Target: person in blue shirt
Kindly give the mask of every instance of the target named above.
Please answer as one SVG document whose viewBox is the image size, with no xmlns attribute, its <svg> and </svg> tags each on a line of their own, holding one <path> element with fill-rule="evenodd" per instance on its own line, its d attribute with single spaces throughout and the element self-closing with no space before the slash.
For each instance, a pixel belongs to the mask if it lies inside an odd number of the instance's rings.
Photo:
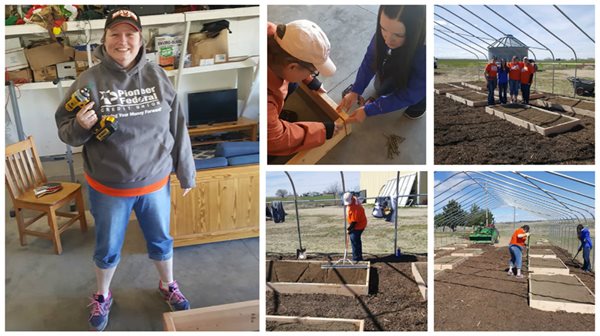
<svg viewBox="0 0 600 336">
<path fill-rule="evenodd" d="M 425 98 L 426 94 L 426 50 L 425 46 L 426 26 L 426 7 L 422 5 L 382 5 L 379 9 L 377 24 L 377 29 L 368 47 L 363 60 L 360 66 L 354 83 L 344 90 L 343 98 L 339 105 L 338 110 L 348 112 L 353 105 L 358 102 L 371 80 L 375 78 L 374 85 L 378 98 L 368 102 L 351 112 L 346 122 L 353 123 L 364 121 L 366 117 L 405 109 L 404 113 L 408 118 L 415 119 L 423 116 L 426 108 Z"/>
<path fill-rule="evenodd" d="M 584 228 L 582 224 L 578 224 L 577 229 L 577 234 L 580 241 L 580 245 L 578 249 L 578 252 L 583 250 L 583 255 L 584 263 L 582 268 L 584 272 L 591 272 L 590 253 L 592 246 L 592 241 L 590 233 L 587 227 Z"/>
<path fill-rule="evenodd" d="M 498 78 L 498 82 L 499 98 L 501 104 L 507 104 L 507 99 L 508 79 L 508 75 L 510 70 L 505 59 L 502 59 L 497 73 Z"/>
</svg>

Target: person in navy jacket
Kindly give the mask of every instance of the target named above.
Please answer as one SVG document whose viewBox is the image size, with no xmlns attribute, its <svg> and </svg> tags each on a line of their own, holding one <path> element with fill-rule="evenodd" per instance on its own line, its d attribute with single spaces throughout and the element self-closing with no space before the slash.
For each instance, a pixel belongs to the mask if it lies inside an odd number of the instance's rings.
<svg viewBox="0 0 600 336">
<path fill-rule="evenodd" d="M 405 109 L 404 113 L 408 118 L 415 119 L 423 116 L 425 112 L 426 80 L 426 50 L 425 46 L 426 26 L 426 10 L 424 5 L 382 5 L 379 9 L 377 25 L 377 30 L 370 43 L 356 77 L 355 82 L 344 91 L 342 100 L 339 105 L 338 110 L 348 112 L 353 105 L 358 102 L 362 94 L 371 81 L 375 77 L 374 85 L 378 98 L 370 101 L 351 112 L 349 117 L 346 121 L 351 123 L 362 122 L 366 117 Z"/>
<path fill-rule="evenodd" d="M 583 255 L 584 263 L 582 268 L 586 272 L 591 272 L 590 253 L 592 246 L 592 241 L 590 233 L 588 228 L 583 226 L 582 224 L 578 224 L 577 229 L 578 238 L 580 241 L 580 245 L 577 252 L 583 250 Z"/>
</svg>

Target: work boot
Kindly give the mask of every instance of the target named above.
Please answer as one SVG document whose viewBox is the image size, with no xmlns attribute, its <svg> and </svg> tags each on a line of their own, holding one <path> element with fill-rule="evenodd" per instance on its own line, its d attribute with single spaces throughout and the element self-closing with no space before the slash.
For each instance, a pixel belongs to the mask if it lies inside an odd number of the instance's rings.
<svg viewBox="0 0 600 336">
<path fill-rule="evenodd" d="M 168 285 L 168 290 L 163 289 L 159 281 L 159 290 L 162 296 L 165 301 L 169 306 L 172 311 L 178 311 L 191 309 L 188 301 L 179 289 L 177 282 L 174 281 Z"/>
<path fill-rule="evenodd" d="M 113 301 L 111 293 L 109 291 L 108 298 L 104 298 L 103 295 L 98 294 L 94 294 L 88 307 L 91 306 L 89 322 L 90 331 L 103 331 L 106 327 L 108 322 L 110 309 Z"/>
</svg>

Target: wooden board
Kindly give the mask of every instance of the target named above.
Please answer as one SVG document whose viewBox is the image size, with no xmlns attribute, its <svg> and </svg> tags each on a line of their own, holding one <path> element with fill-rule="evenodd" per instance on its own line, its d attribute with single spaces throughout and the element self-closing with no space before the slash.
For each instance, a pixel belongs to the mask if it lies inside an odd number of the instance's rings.
<svg viewBox="0 0 600 336">
<path fill-rule="evenodd" d="M 514 114 L 506 113 L 498 109 L 507 107 L 510 105 L 504 105 L 502 106 L 486 106 L 485 111 L 490 114 L 506 120 L 514 124 L 532 131 L 537 132 L 545 136 L 565 132 L 581 124 L 579 119 L 544 110 L 536 107 L 521 105 L 521 108 L 526 109 L 535 109 L 554 117 L 559 118 L 564 118 L 566 122 L 551 126 L 546 127 L 537 125 L 533 123 L 518 117 L 518 114 Z"/>
<path fill-rule="evenodd" d="M 470 257 L 477 256 L 483 254 L 483 250 L 478 248 L 467 248 L 451 253 L 451 256 L 456 257 Z"/>
<path fill-rule="evenodd" d="M 297 108 L 293 110 L 299 114 L 299 121 L 329 121 L 334 122 L 341 118 L 344 120 L 348 118 L 347 114 L 343 112 L 338 113 L 336 110 L 338 105 L 325 93 L 321 93 L 310 89 L 302 83 L 297 90 L 289 97 L 284 109 L 293 104 L 300 105 L 304 105 L 304 108 Z M 341 131 L 330 139 L 326 140 L 324 144 L 318 147 L 301 151 L 289 157 L 276 158 L 273 164 L 315 164 L 333 148 L 344 138 L 352 132 L 352 126 L 348 124 L 345 131 Z"/>
<path fill-rule="evenodd" d="M 452 269 L 460 264 L 466 260 L 467 258 L 463 257 L 445 256 L 441 257 L 434 260 L 434 270 L 441 270 Z"/>
<path fill-rule="evenodd" d="M 259 300 L 253 300 L 242 302 L 180 311 L 163 313 L 163 325 L 165 331 L 259 331 Z"/>
<path fill-rule="evenodd" d="M 532 258 L 540 258 L 553 259 L 557 258 L 555 253 L 550 249 L 530 249 L 529 256 Z"/>
<path fill-rule="evenodd" d="M 266 322 L 272 321 L 273 322 L 288 323 L 310 325 L 315 325 L 315 326 L 334 322 L 335 323 L 347 323 L 352 325 L 355 327 L 355 331 L 364 331 L 364 320 L 360 319 L 352 319 L 332 318 L 310 317 L 286 316 L 270 315 L 266 315 Z"/>
<path fill-rule="evenodd" d="M 259 164 L 203 170 L 198 171 L 196 175 L 196 186 L 184 198 L 179 182 L 174 175 L 171 179 L 171 221 L 170 234 L 174 237 L 174 247 L 253 237 L 259 237 Z"/>
<path fill-rule="evenodd" d="M 595 103 L 579 99 L 575 99 L 566 97 L 547 97 L 549 98 L 537 99 L 530 102 L 530 103 L 537 106 L 542 107 L 554 109 L 562 111 L 574 113 L 591 117 L 595 117 Z"/>
<path fill-rule="evenodd" d="M 457 91 L 462 89 L 462 88 L 459 83 L 453 83 L 455 84 L 449 83 L 440 83 L 438 84 L 434 84 L 434 92 L 437 94 L 444 94 L 448 92 Z"/>
<path fill-rule="evenodd" d="M 555 274 L 565 275 L 569 275 L 569 269 L 560 258 L 535 258 L 530 256 L 528 267 L 529 272 L 536 274 L 554 275 Z"/>
<path fill-rule="evenodd" d="M 412 263 L 411 264 L 411 270 L 416 282 L 420 292 L 424 300 L 427 300 L 427 283 L 424 279 L 422 275 L 420 273 L 418 269 L 418 264 L 425 265 L 425 270 L 426 268 L 427 262 L 414 262 Z M 426 278 L 426 273 L 425 276 Z"/>
<path fill-rule="evenodd" d="M 368 295 L 369 291 L 370 266 L 370 262 L 359 262 L 367 265 L 366 272 L 366 278 L 364 284 L 327 283 L 277 282 L 272 282 L 269 276 L 269 261 L 267 261 L 267 290 L 268 290 L 280 293 L 299 294 L 321 294 L 344 295 L 351 296 Z M 302 263 L 311 263 L 326 264 L 322 261 L 310 261 L 304 260 L 300 261 L 292 260 L 278 261 L 279 262 Z"/>
<path fill-rule="evenodd" d="M 461 82 L 461 85 L 468 88 L 479 91 L 488 93 L 487 92 L 487 86 L 485 83 L 479 82 Z M 535 99 L 544 98 L 545 94 L 541 92 L 537 92 L 533 91 L 535 92 L 530 92 L 530 102 Z M 499 93 L 497 87 L 494 91 L 495 98 L 499 98 Z M 517 98 L 518 100 L 522 100 L 522 98 L 521 94 L 518 94 Z M 509 96 L 509 92 L 507 89 L 507 97 Z M 521 92 L 520 89 L 519 92 Z"/>
</svg>

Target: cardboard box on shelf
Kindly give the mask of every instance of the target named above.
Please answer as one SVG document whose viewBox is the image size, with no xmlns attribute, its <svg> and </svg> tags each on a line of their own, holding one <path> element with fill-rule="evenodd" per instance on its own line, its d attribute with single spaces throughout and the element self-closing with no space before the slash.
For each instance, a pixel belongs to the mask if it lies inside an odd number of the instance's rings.
<svg viewBox="0 0 600 336">
<path fill-rule="evenodd" d="M 70 61 L 72 62 L 68 62 L 60 63 L 56 65 L 58 78 L 65 78 L 70 77 L 75 78 L 77 75 L 76 69 L 76 65 L 74 61 Z"/>
<path fill-rule="evenodd" d="M 191 66 L 208 65 L 216 63 L 226 62 L 228 57 L 228 29 L 222 29 L 216 38 L 210 38 L 204 33 L 194 33 L 189 35 L 188 51 L 191 55 Z"/>
<path fill-rule="evenodd" d="M 32 72 L 30 68 L 26 68 L 24 69 L 12 71 L 7 71 L 7 79 L 10 80 L 17 82 L 32 82 L 33 78 Z"/>
<path fill-rule="evenodd" d="M 23 69 L 28 67 L 27 59 L 23 47 L 18 49 L 6 50 L 5 55 L 5 66 L 8 71 Z"/>
<path fill-rule="evenodd" d="M 180 51 L 182 43 L 182 36 L 166 35 L 162 36 L 155 36 L 155 47 L 157 55 L 157 63 L 166 70 L 171 70 L 175 69 L 175 66 L 180 55 Z"/>
<path fill-rule="evenodd" d="M 41 82 L 52 81 L 57 78 L 57 72 L 55 64 L 50 66 L 43 67 L 39 69 L 33 69 L 33 74 L 34 82 Z"/>
<path fill-rule="evenodd" d="M 52 43 L 50 44 L 44 45 L 28 49 L 25 49 L 25 55 L 31 67 L 34 71 L 51 65 L 55 65 L 59 63 L 70 61 L 74 57 L 75 51 L 73 48 L 56 43 Z"/>
<path fill-rule="evenodd" d="M 75 61 L 76 73 L 76 74 L 78 77 L 80 73 L 88 69 L 88 62 L 86 61 Z"/>
</svg>

